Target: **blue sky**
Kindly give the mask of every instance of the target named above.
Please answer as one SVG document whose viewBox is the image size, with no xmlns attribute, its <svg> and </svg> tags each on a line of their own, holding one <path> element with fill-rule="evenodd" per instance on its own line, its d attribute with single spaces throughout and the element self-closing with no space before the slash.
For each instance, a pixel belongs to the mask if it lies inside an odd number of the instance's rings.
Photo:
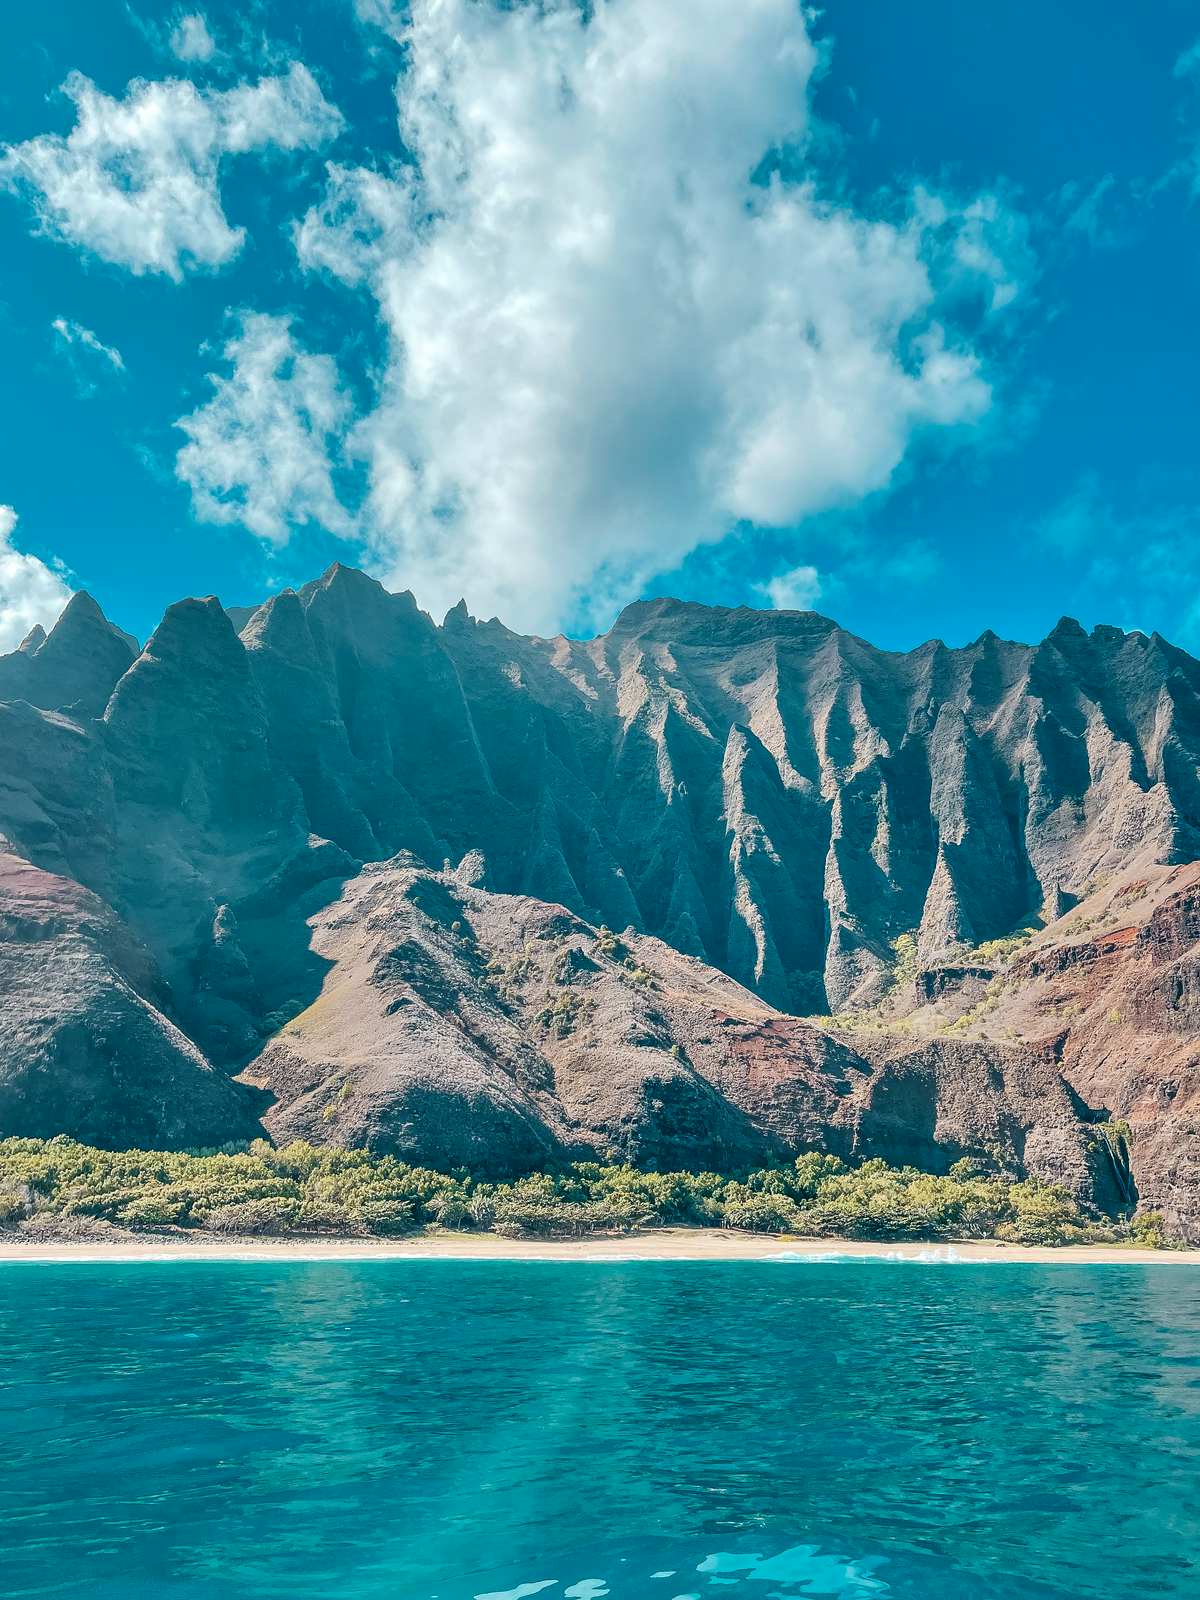
<svg viewBox="0 0 1200 1600">
<path fill-rule="evenodd" d="M 81 584 L 125 627 L 145 638 L 167 602 L 193 592 L 244 605 L 341 557 L 413 591 L 436 616 L 462 592 L 473 610 L 530 630 L 593 632 L 638 594 L 669 593 L 724 604 L 813 604 L 881 645 L 1043 635 L 1061 614 L 1159 632 L 1200 650 L 1200 490 L 1193 391 L 1200 349 L 1200 14 L 1193 3 L 838 3 L 807 17 L 789 0 L 598 0 L 586 21 L 571 0 L 498 6 L 491 0 L 292 0 L 167 6 L 114 0 L 51 0 L 0 23 L 0 641 L 7 646 Z"/>
</svg>

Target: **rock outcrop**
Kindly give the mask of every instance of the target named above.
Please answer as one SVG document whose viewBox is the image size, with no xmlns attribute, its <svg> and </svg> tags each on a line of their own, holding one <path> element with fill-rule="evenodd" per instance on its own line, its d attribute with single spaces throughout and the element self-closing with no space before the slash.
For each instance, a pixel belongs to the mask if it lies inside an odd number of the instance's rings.
<svg viewBox="0 0 1200 1600">
<path fill-rule="evenodd" d="M 992 951 L 984 985 L 976 968 L 969 983 L 926 981 L 912 1008 L 898 995 L 892 1014 L 857 1020 L 892 1037 L 898 1029 L 937 1041 L 953 1035 L 968 1052 L 1023 1046 L 1052 1056 L 1080 1106 L 1095 1119 L 1099 1155 L 1109 1159 L 1113 1184 L 1164 1215 L 1175 1229 L 1196 1234 L 1200 1212 L 1200 864 L 1158 866 L 1111 878 L 1068 914 L 1026 939 Z"/>
<path fill-rule="evenodd" d="M 39 625 L 29 634 L 15 653 L 0 657 L 0 700 L 22 699 L 39 708 L 70 712 L 85 719 L 101 716 L 113 688 L 139 653 L 138 642 L 109 623 L 97 603 L 84 590 L 74 594 L 48 636 Z"/>
<path fill-rule="evenodd" d="M 86 1142 L 116 1148 L 185 1148 L 209 1146 L 254 1137 L 263 1099 L 216 1069 L 159 1006 L 170 1004 L 152 962 L 99 898 L 71 881 L 40 870 L 0 849 L 0 1130 L 6 1135 L 47 1138 L 62 1133 Z"/>
<path fill-rule="evenodd" d="M 84 595 L 0 662 L 0 828 L 14 857 L 75 893 L 93 998 L 124 982 L 162 1038 L 228 1099 L 206 1143 L 228 1135 L 253 1097 L 228 1085 L 238 1072 L 272 1094 L 271 1133 L 376 1144 L 431 1160 L 514 1167 L 570 1150 L 611 1150 L 640 1161 L 730 1164 L 812 1144 L 939 1163 L 978 1151 L 1061 1180 L 1105 1206 L 1142 1191 L 1180 1219 L 1200 1214 L 1200 1172 L 1184 1131 L 1194 1113 L 1195 933 L 1179 868 L 1200 859 L 1200 663 L 1158 638 L 1063 622 L 1038 646 L 984 636 L 968 648 L 880 652 L 819 615 L 640 601 L 593 641 L 528 638 L 454 608 L 441 625 L 361 573 L 337 565 L 316 582 L 231 613 L 212 598 L 175 604 L 141 651 Z M 1064 954 L 1057 976 L 1020 963 L 1072 945 L 1060 932 L 1101 883 L 1171 883 L 1157 928 L 1089 961 Z M 1043 1013 L 1014 1013 L 1003 1036 L 971 1018 L 999 974 L 980 948 L 1036 922 L 1050 927 L 1003 976 L 1022 996 L 1088 979 L 1087 1026 L 1049 1027 Z M 1130 1124 L 1129 1171 L 1097 1130 L 1109 1118 Z M 159 1137 L 176 1141 L 199 1124 L 162 1104 Z M 114 938 L 144 952 L 154 981 L 130 978 Z M 13 1016 L 34 1006 L 34 984 L 13 976 Z M 34 1094 L 21 1045 L 4 1069 Z M 43 1125 L 68 1116 L 61 1099 L 48 1099 Z M 852 1012 L 841 1027 L 804 1020 Z M 133 1125 L 114 1116 L 108 1144 Z M 100 1058 L 82 1054 L 80 1083 Z"/>
<path fill-rule="evenodd" d="M 964 1156 L 1001 1161 L 1107 1205 L 1117 1202 L 1106 1161 L 1052 1050 L 943 1041 L 872 1048 L 781 1013 L 725 975 L 653 937 L 596 928 L 558 905 L 474 888 L 457 873 L 432 873 L 409 856 L 369 865 L 311 919 L 314 951 L 328 964 L 317 999 L 277 1032 L 243 1077 L 274 1096 L 264 1122 L 272 1137 L 367 1147 L 442 1166 L 517 1171 L 557 1158 L 601 1156 L 664 1169 L 687 1166 L 729 1171 L 821 1146 L 847 1157 L 881 1155 L 940 1171 Z"/>
</svg>

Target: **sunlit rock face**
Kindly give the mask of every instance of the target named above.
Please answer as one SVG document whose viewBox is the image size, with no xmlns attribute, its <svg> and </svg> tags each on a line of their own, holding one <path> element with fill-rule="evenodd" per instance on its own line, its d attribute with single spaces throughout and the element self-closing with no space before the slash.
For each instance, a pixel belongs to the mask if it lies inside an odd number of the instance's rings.
<svg viewBox="0 0 1200 1600">
<path fill-rule="evenodd" d="M 523 819 L 515 847 L 498 816 L 495 861 L 499 883 L 644 928 L 722 968 L 776 1004 L 792 1009 L 836 1009 L 871 997 L 891 962 L 893 939 L 914 931 L 924 960 L 1004 934 L 1025 917 L 1060 909 L 1102 875 L 1141 859 L 1171 861 L 1199 855 L 1200 667 L 1161 640 L 1063 623 L 1036 648 L 987 637 L 960 651 L 934 643 L 904 655 L 880 652 L 812 613 L 766 613 L 654 601 L 629 607 L 608 635 L 586 643 L 524 639 L 453 612 L 443 630 L 497 792 Z"/>
<path fill-rule="evenodd" d="M 0 831 L 13 858 L 91 893 L 142 955 L 135 973 L 112 969 L 208 1068 L 242 1072 L 273 1096 L 269 1129 L 514 1168 L 567 1149 L 608 1149 L 648 1162 L 746 1160 L 808 1143 L 915 1158 L 999 1142 L 1079 1189 L 1105 1189 L 1085 1131 L 1112 1085 L 1093 1050 L 1028 1035 L 929 1042 L 838 1037 L 794 1018 L 875 1006 L 898 1021 L 896 940 L 923 981 L 915 1013 L 961 991 L 954 964 L 990 981 L 970 952 L 1035 919 L 1053 922 L 1107 881 L 1200 858 L 1200 664 L 1159 638 L 1063 622 L 1038 646 L 984 637 L 960 650 L 934 642 L 904 654 L 881 652 L 814 613 L 763 612 L 654 600 L 631 606 L 593 641 L 529 638 L 455 608 L 440 625 L 360 572 L 337 565 L 316 582 L 231 613 L 213 599 L 179 601 L 141 651 L 83 594 L 0 664 Z M 568 1033 L 540 1019 L 561 991 L 594 991 Z M 453 935 L 413 898 L 420 883 L 458 901 Z M 529 946 L 533 987 L 494 982 Z M 621 963 L 593 955 L 606 927 L 621 936 Z M 1075 1062 L 1088 1081 L 1084 1098 L 1066 1082 Z M 557 959 L 596 963 L 554 977 Z M 42 1122 L 71 1120 L 60 1097 Z M 20 917 L 7 941 L 23 962 Z"/>
</svg>

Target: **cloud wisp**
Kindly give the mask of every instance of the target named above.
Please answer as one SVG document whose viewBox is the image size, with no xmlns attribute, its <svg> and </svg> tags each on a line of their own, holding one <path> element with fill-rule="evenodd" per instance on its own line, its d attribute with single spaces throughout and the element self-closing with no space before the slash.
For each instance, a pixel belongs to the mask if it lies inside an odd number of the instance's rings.
<svg viewBox="0 0 1200 1600">
<path fill-rule="evenodd" d="M 119 350 L 103 342 L 92 330 L 70 319 L 59 317 L 54 319 L 51 325 L 53 332 L 64 345 L 83 349 L 97 357 L 115 371 L 124 372 L 125 362 Z"/>
<path fill-rule="evenodd" d="M 171 33 L 169 42 L 171 51 L 179 60 L 190 63 L 206 63 L 212 60 L 216 53 L 216 43 L 209 29 L 206 17 L 201 13 L 189 13 L 180 17 Z"/>
<path fill-rule="evenodd" d="M 821 576 L 814 565 L 800 565 L 775 575 L 759 587 L 773 609 L 782 610 L 811 610 L 822 593 Z"/>
<path fill-rule="evenodd" d="M 15 548 L 12 538 L 18 519 L 12 506 L 0 504 L 0 653 L 15 649 L 35 625 L 50 628 L 71 596 L 72 591 L 57 568 Z"/>
<path fill-rule="evenodd" d="M 351 403 L 330 356 L 306 352 L 296 340 L 289 318 L 244 312 L 223 351 L 227 371 L 208 374 L 213 396 L 202 406 L 176 424 L 188 439 L 177 455 L 177 476 L 190 487 L 197 516 L 215 523 L 240 524 L 271 546 L 285 545 L 294 530 L 313 523 L 343 537 L 353 536 L 354 523 L 337 496 L 330 459 L 338 453 L 350 419 Z"/>
<path fill-rule="evenodd" d="M 245 231 L 230 224 L 223 211 L 219 187 L 220 167 L 225 158 L 274 146 L 286 150 L 319 146 L 336 135 L 343 122 L 303 63 L 293 62 L 286 72 L 224 90 L 204 90 L 183 79 L 131 82 L 123 99 L 111 98 L 81 73 L 71 73 L 62 89 L 75 106 L 76 124 L 67 136 L 48 134 L 0 149 L 0 184 L 27 195 L 41 231 L 137 274 L 159 273 L 179 282 L 188 268 L 219 268 L 241 250 Z"/>
</svg>

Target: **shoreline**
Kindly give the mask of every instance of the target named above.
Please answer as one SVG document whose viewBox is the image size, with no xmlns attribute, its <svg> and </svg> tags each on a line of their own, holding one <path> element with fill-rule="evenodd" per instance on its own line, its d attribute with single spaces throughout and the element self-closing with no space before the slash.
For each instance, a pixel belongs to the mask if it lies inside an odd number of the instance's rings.
<svg viewBox="0 0 1200 1600">
<path fill-rule="evenodd" d="M 783 1264 L 805 1262 L 899 1261 L 930 1264 L 987 1263 L 1200 1266 L 1200 1249 L 1169 1251 L 1105 1245 L 1028 1246 L 992 1240 L 870 1241 L 808 1238 L 742 1233 L 729 1230 L 680 1228 L 576 1239 L 509 1239 L 494 1234 L 450 1233 L 392 1239 L 303 1237 L 238 1238 L 130 1235 L 116 1239 L 21 1239 L 19 1235 L 0 1235 L 0 1264 L 157 1263 L 194 1261 L 335 1262 L 439 1260 L 584 1262 L 673 1261 L 763 1261 Z"/>
</svg>

